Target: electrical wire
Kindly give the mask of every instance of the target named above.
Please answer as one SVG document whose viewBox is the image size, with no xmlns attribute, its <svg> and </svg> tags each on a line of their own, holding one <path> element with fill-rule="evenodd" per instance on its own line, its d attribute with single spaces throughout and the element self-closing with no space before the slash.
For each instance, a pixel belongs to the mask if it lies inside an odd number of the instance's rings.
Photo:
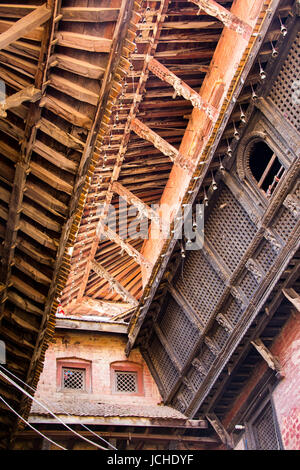
<svg viewBox="0 0 300 470">
<path fill-rule="evenodd" d="M 97 434 L 83 423 L 77 423 L 79 424 L 93 435 L 99 439 L 104 442 L 114 450 L 119 450 L 111 444 L 102 437 Z M 34 392 L 36 392 L 36 389 L 32 387 L 25 382 L 10 371 L 6 368 L 4 366 L 0 365 L 0 369 L 1 367 L 3 369 L 13 377 L 30 389 Z M 62 410 L 66 415 L 71 416 L 73 416 L 69 413 L 62 407 Z"/>
<path fill-rule="evenodd" d="M 56 446 L 62 449 L 63 450 L 68 450 L 65 448 L 53 441 L 38 430 L 35 428 L 16 411 L 7 403 L 1 395 L 0 394 L 0 399 L 13 413 L 17 415 L 19 419 L 20 419 L 25 423 L 32 429 L 44 438 Z"/>
<path fill-rule="evenodd" d="M 8 376 L 5 374 L 0 370 L 0 375 L 6 379 L 7 381 L 13 385 L 19 390 L 44 409 L 53 417 L 57 420 L 65 427 L 71 432 L 81 439 L 98 448 L 102 450 L 108 450 L 107 448 L 103 447 L 88 439 L 78 433 L 65 423 L 47 407 L 41 403 L 35 398 L 31 395 L 13 380 Z"/>
</svg>

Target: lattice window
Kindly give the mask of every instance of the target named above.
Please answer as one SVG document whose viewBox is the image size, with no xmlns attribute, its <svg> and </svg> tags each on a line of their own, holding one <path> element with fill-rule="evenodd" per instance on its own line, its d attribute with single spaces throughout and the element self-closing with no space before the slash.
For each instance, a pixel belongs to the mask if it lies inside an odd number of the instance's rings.
<svg viewBox="0 0 300 470">
<path fill-rule="evenodd" d="M 256 232 L 256 227 L 249 217 L 247 213 L 234 197 L 227 187 L 224 185 L 219 194 L 215 204 L 210 214 L 205 226 L 205 235 L 217 253 L 224 261 L 230 270 L 234 271 L 253 239 Z"/>
<path fill-rule="evenodd" d="M 85 369 L 73 368 L 64 368 L 63 366 L 62 371 L 62 389 L 79 390 L 85 390 Z"/>
<path fill-rule="evenodd" d="M 271 402 L 269 401 L 260 413 L 252 425 L 253 432 L 256 445 L 256 449 L 261 450 L 276 450 L 280 449 L 276 428 L 275 426 L 273 414 Z"/>
<path fill-rule="evenodd" d="M 261 246 L 261 248 L 259 252 L 256 257 L 256 261 L 258 262 L 265 272 L 268 272 L 274 263 L 277 256 L 277 255 L 276 251 L 272 248 L 272 246 L 269 242 L 265 241 Z"/>
<path fill-rule="evenodd" d="M 203 254 L 201 250 L 190 251 L 187 256 L 184 266 L 183 276 L 178 276 L 174 283 L 174 287 L 183 294 L 183 295 L 189 302 L 199 317 L 204 326 L 208 323 L 215 308 L 225 288 L 225 284 L 212 267 Z"/>
<path fill-rule="evenodd" d="M 237 324 L 241 317 L 243 312 L 243 310 L 240 304 L 233 298 L 232 299 L 226 311 L 226 316 L 233 326 L 234 326 Z"/>
<path fill-rule="evenodd" d="M 296 224 L 297 220 L 287 208 L 283 207 L 280 211 L 273 226 L 274 228 L 281 237 L 285 242 L 287 241 Z"/>
<path fill-rule="evenodd" d="M 137 380 L 137 373 L 135 372 L 115 371 L 115 391 L 119 393 L 137 393 L 138 391 Z"/>
<path fill-rule="evenodd" d="M 229 337 L 229 335 L 223 327 L 219 326 L 218 326 L 214 332 L 212 336 L 212 338 L 220 350 L 224 347 Z"/>
<path fill-rule="evenodd" d="M 204 365 L 207 371 L 210 368 L 213 363 L 215 359 L 215 357 L 213 353 L 209 350 L 207 346 L 203 346 L 202 354 L 199 354 L 199 358 L 200 360 Z"/>
<path fill-rule="evenodd" d="M 173 299 L 169 300 L 166 310 L 163 314 L 160 321 L 160 327 L 168 342 L 170 343 L 182 364 L 184 365 L 197 341 L 199 340 L 200 334 L 199 330 L 191 323 L 184 312 Z"/>
<path fill-rule="evenodd" d="M 300 69 L 300 34 L 299 32 L 293 44 L 281 70 L 272 88 L 269 96 L 288 121 L 300 132 L 299 94 L 298 89 L 299 91 Z"/>
<path fill-rule="evenodd" d="M 252 274 L 248 272 L 243 278 L 241 282 L 240 281 L 240 286 L 243 291 L 249 300 L 250 299 L 251 299 L 255 293 L 259 285 L 255 278 Z"/>
<path fill-rule="evenodd" d="M 166 352 L 163 348 L 158 339 L 155 336 L 149 346 L 148 353 L 153 366 L 157 373 L 164 388 L 167 394 L 173 387 L 175 383 L 178 378 L 178 374 L 171 360 Z"/>
</svg>

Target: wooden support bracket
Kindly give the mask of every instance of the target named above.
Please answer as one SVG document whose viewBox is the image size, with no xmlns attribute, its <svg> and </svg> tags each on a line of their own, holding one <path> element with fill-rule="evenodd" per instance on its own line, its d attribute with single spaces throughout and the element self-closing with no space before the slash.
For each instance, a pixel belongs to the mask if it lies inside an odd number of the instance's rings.
<svg viewBox="0 0 300 470">
<path fill-rule="evenodd" d="M 131 295 L 129 291 L 122 286 L 101 264 L 95 261 L 94 260 L 91 264 L 91 268 L 94 272 L 107 281 L 110 285 L 124 300 L 132 305 L 136 306 L 138 305 L 138 301 Z"/>
<path fill-rule="evenodd" d="M 151 269 L 152 265 L 149 261 L 145 259 L 141 253 L 140 253 L 133 247 L 127 243 L 115 232 L 106 225 L 102 224 L 103 232 L 109 239 L 121 247 L 122 251 L 123 250 L 139 264 L 144 265 L 147 269 Z"/>
<path fill-rule="evenodd" d="M 295 306 L 299 313 L 300 311 L 300 295 L 292 288 L 283 288 L 282 291 L 285 297 Z"/>
<path fill-rule="evenodd" d="M 33 86 L 30 86 L 6 98 L 4 102 L 0 104 L 0 117 L 6 117 L 7 115 L 6 110 L 12 108 L 16 108 L 21 105 L 24 101 L 27 101 L 34 102 L 41 98 L 41 91 L 37 89 Z"/>
<path fill-rule="evenodd" d="M 152 57 L 148 65 L 149 70 L 153 73 L 159 78 L 169 84 L 174 88 L 176 94 L 181 96 L 187 100 L 191 101 L 193 106 L 199 109 L 203 109 L 204 111 L 211 120 L 215 121 L 218 115 L 218 111 L 211 105 L 203 100 L 201 96 L 182 80 L 178 77 L 166 67 L 158 61 Z"/>
<path fill-rule="evenodd" d="M 279 361 L 275 358 L 271 352 L 264 344 L 261 339 L 258 338 L 252 341 L 251 342 L 251 343 L 267 363 L 270 368 L 275 371 L 281 373 L 281 367 Z"/>
<path fill-rule="evenodd" d="M 188 0 L 195 4 L 202 10 L 206 13 L 220 20 L 224 25 L 226 27 L 240 34 L 248 41 L 252 31 L 252 27 L 225 8 L 218 3 L 213 0 Z"/>
<path fill-rule="evenodd" d="M 131 124 L 131 128 L 139 137 L 152 143 L 154 147 L 161 151 L 165 155 L 169 157 L 175 164 L 188 171 L 192 173 L 195 165 L 191 161 L 187 160 L 185 156 L 179 153 L 179 151 L 147 126 L 138 119 L 134 118 Z"/>
<path fill-rule="evenodd" d="M 214 413 L 209 413 L 211 414 L 206 415 L 207 420 L 208 420 L 221 440 L 223 444 L 227 445 L 228 447 L 233 448 L 233 440 L 226 430 L 223 425 L 219 419 Z"/>
</svg>

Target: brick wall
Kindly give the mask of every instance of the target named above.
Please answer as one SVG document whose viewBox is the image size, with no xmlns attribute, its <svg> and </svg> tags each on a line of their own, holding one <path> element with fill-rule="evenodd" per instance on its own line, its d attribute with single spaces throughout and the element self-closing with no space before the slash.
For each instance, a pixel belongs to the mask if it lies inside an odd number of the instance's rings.
<svg viewBox="0 0 300 470">
<path fill-rule="evenodd" d="M 102 333 L 68 332 L 64 333 L 58 332 L 46 353 L 44 368 L 39 381 L 36 397 L 51 401 L 59 401 L 74 397 L 78 398 L 87 399 L 87 393 L 78 391 L 68 391 L 66 392 L 58 391 L 56 378 L 57 360 L 62 359 L 70 359 L 91 361 L 91 381 L 92 391 L 88 395 L 88 399 L 91 401 L 102 399 L 106 401 L 116 401 L 117 403 L 140 404 L 145 403 L 145 396 L 147 399 L 147 404 L 152 405 L 161 402 L 161 397 L 157 387 L 138 349 L 134 349 L 127 359 L 124 352 L 126 341 L 126 337 L 119 334 Z M 142 372 L 144 391 L 144 396 L 116 395 L 112 394 L 111 387 L 110 364 L 116 361 L 128 361 L 139 364 L 142 368 Z"/>
<path fill-rule="evenodd" d="M 281 364 L 284 377 L 274 390 L 273 394 L 273 398 L 282 438 L 283 443 L 285 450 L 300 450 L 300 317 L 299 313 L 294 313 L 284 327 L 280 334 L 276 339 L 271 348 L 271 352 L 278 358 Z M 231 422 L 238 411 L 248 397 L 267 369 L 266 363 L 262 362 L 256 369 L 241 393 L 235 402 L 230 412 L 224 421 L 226 427 Z"/>
</svg>

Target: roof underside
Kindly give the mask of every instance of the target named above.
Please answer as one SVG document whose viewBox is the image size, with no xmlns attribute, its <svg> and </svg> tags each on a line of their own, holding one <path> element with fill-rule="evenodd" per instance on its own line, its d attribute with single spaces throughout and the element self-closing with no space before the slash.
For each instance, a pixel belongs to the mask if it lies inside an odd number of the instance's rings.
<svg viewBox="0 0 300 470">
<path fill-rule="evenodd" d="M 202 87 L 224 28 L 220 20 L 199 9 L 195 2 L 175 1 L 67 0 L 48 0 L 46 4 L 38 0 L 19 3 L 13 2 L 0 5 L 0 79 L 5 82 L 7 99 L 22 91 L 0 117 L 0 230 L 2 263 L 1 280 L 1 336 L 6 344 L 8 368 L 35 387 L 42 368 L 44 353 L 54 328 L 56 310 L 60 300 L 65 311 L 76 312 L 84 305 L 84 313 L 110 316 L 110 302 L 114 302 L 112 313 L 113 318 L 129 318 L 143 292 L 143 269 L 150 275 L 154 260 L 144 260 L 141 254 L 143 240 L 124 236 L 123 245 L 115 235 L 100 239 L 99 222 L 111 202 L 117 214 L 117 235 L 122 238 L 125 231 L 137 218 L 133 210 L 124 227 L 119 225 L 119 197 L 112 185 L 116 181 L 143 203 L 140 212 L 144 221 L 145 207 L 160 201 L 174 166 L 172 160 L 148 139 L 142 138 L 130 128 L 135 117 L 163 139 L 163 146 L 169 143 L 178 151 L 193 110 L 192 102 L 180 96 L 174 96 L 174 87 L 150 72 L 147 65 L 152 56 L 196 92 Z M 259 66 L 255 63 L 220 141 L 215 159 L 205 169 L 203 184 L 197 196 L 202 201 L 204 188 L 211 184 L 211 172 L 219 166 L 219 157 L 227 146 L 226 139 L 240 123 L 240 103 L 246 112 L 253 88 L 259 80 Z M 265 63 L 272 53 L 270 40 L 276 42 L 281 31 L 278 21 L 269 32 L 260 50 L 261 64 Z M 0 381 L 0 393 L 16 408 L 29 411 L 29 407 L 13 389 Z M 0 407 L 0 432 L 4 435 L 14 427 L 15 417 Z M 281 0 L 280 12 L 283 22 L 287 16 L 291 1 Z M 229 11 L 233 2 L 220 0 L 219 4 Z"/>
</svg>

